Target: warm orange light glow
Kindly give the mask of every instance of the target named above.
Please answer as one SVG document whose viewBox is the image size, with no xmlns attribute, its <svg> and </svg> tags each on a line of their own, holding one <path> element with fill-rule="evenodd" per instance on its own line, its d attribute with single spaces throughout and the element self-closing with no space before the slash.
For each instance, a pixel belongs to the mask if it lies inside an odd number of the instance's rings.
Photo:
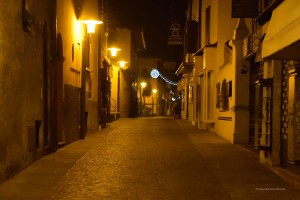
<svg viewBox="0 0 300 200">
<path fill-rule="evenodd" d="M 87 32 L 88 34 L 95 33 L 95 27 L 97 24 L 101 24 L 104 22 L 97 20 L 82 20 L 81 23 L 83 23 L 87 25 Z"/>
<path fill-rule="evenodd" d="M 140 83 L 142 88 L 145 88 L 147 84 L 146 82 L 142 82 Z"/>
<path fill-rule="evenodd" d="M 153 89 L 152 91 L 154 95 L 155 94 L 157 93 L 157 89 Z"/>
<path fill-rule="evenodd" d="M 73 29 L 72 34 L 73 32 L 73 38 L 75 43 L 80 43 L 82 39 L 81 40 L 82 32 L 81 25 L 82 25 L 76 18 L 74 15 L 73 22 Z"/>
<path fill-rule="evenodd" d="M 129 62 L 124 61 L 120 61 L 118 62 L 119 64 L 121 69 L 125 69 L 125 64 Z"/>
<path fill-rule="evenodd" d="M 111 52 L 111 56 L 114 57 L 117 55 L 117 52 L 121 50 L 122 49 L 116 48 L 109 48 L 107 49 Z"/>
</svg>

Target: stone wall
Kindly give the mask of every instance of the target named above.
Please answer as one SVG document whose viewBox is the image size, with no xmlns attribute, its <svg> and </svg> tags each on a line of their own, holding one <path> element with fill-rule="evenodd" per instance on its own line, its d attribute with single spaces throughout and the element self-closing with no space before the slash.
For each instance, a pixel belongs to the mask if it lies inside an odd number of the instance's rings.
<svg viewBox="0 0 300 200">
<path fill-rule="evenodd" d="M 50 43 L 45 41 L 50 41 L 49 33 L 44 35 L 44 27 L 49 25 L 51 21 L 51 13 L 52 1 L 27 1 L 27 11 L 35 20 L 28 19 L 31 23 L 27 30 L 23 26 L 24 6 L 22 10 L 22 1 L 16 0 L 1 0 L 0 9 L 0 125 L 0 182 L 4 181 L 43 155 L 44 143 L 44 92 L 44 70 L 45 66 L 50 65 L 50 58 L 49 54 L 43 55 L 45 49 L 50 49 Z"/>
</svg>

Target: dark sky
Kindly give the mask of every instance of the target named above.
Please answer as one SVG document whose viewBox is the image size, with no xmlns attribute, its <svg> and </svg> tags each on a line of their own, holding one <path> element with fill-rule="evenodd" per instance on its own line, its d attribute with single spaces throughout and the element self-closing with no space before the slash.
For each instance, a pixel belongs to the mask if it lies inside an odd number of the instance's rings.
<svg viewBox="0 0 300 200">
<path fill-rule="evenodd" d="M 147 51 L 143 54 L 146 56 L 158 56 L 170 60 L 178 59 L 182 53 L 180 52 L 183 47 L 175 46 L 171 46 L 167 44 L 167 40 L 170 34 L 169 28 L 172 22 L 180 23 L 181 26 L 184 26 L 186 0 L 110 0 L 109 3 L 109 8 L 111 12 L 111 26 L 133 28 L 143 28 Z"/>
</svg>

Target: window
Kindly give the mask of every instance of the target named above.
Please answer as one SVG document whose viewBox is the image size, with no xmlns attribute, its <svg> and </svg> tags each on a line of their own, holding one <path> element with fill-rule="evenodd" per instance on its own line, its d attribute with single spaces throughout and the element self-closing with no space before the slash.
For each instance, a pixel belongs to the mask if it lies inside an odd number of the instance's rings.
<svg viewBox="0 0 300 200">
<path fill-rule="evenodd" d="M 260 0 L 259 3 L 259 9 L 260 13 L 264 12 L 275 0 Z"/>
<path fill-rule="evenodd" d="M 210 44 L 210 6 L 206 8 L 205 15 L 205 21 L 206 19 L 205 24 L 205 42 L 206 44 Z"/>
<path fill-rule="evenodd" d="M 217 93 L 217 99 L 216 108 L 220 108 L 220 83 L 217 83 L 216 87 Z"/>
<path fill-rule="evenodd" d="M 208 72 L 207 75 L 207 116 L 206 116 L 208 120 L 212 119 L 212 115 L 213 111 L 212 106 L 213 105 L 212 102 L 213 98 L 212 100 L 212 81 L 213 79 L 212 72 Z"/>
<path fill-rule="evenodd" d="M 189 85 L 189 102 L 193 102 L 193 86 L 191 85 Z"/>
<path fill-rule="evenodd" d="M 226 83 L 226 79 L 225 78 L 222 82 L 221 86 L 220 99 L 220 111 L 228 111 L 229 109 L 229 98 L 231 95 L 231 82 Z"/>
</svg>

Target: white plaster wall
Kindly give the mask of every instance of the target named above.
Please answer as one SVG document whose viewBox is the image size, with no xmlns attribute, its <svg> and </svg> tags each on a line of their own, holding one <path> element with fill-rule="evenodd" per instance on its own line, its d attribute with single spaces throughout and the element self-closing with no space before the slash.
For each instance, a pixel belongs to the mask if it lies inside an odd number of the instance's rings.
<svg viewBox="0 0 300 200">
<path fill-rule="evenodd" d="M 232 107 L 233 103 L 233 97 L 230 97 L 229 100 L 229 111 L 222 112 L 217 108 L 216 107 L 217 113 L 217 120 L 216 127 L 217 133 L 223 137 L 231 142 L 233 142 L 234 122 L 234 118 L 233 120 L 234 114 L 230 109 Z M 223 68 L 219 70 L 217 81 L 218 83 L 222 84 L 222 82 L 225 78 L 227 82 L 230 81 L 234 81 L 234 77 L 233 74 L 234 67 L 232 63 L 228 63 L 228 64 L 223 67 Z M 221 117 L 232 118 L 232 121 L 220 120 Z"/>
</svg>

